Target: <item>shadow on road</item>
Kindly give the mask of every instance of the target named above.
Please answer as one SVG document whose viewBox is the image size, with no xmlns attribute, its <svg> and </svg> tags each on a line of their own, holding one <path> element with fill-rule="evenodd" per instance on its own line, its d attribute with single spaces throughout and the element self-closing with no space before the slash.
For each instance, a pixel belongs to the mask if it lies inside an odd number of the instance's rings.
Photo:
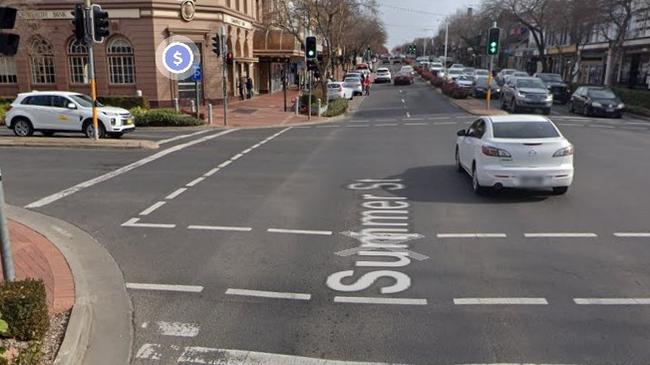
<svg viewBox="0 0 650 365">
<path fill-rule="evenodd" d="M 406 186 L 405 190 L 385 190 L 393 195 L 406 196 L 410 201 L 429 202 L 441 202 L 465 204 L 486 204 L 542 202 L 552 195 L 551 191 L 512 190 L 508 189 L 498 192 L 489 192 L 482 196 L 477 196 L 472 192 L 471 181 L 467 174 L 457 172 L 454 165 L 434 165 L 409 168 L 399 175 L 390 176 L 385 179 L 401 179 Z"/>
</svg>

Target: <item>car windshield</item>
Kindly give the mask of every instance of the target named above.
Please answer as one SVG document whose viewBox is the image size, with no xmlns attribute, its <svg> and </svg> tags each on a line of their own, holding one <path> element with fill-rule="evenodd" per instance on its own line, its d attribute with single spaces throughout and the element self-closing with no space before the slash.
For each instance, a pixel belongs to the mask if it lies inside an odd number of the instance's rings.
<svg viewBox="0 0 650 365">
<path fill-rule="evenodd" d="M 75 95 L 70 95 L 71 100 L 72 99 L 81 106 L 84 107 L 90 108 L 93 104 L 92 100 L 89 96 L 82 94 L 73 94 Z M 103 106 L 101 103 L 97 102 L 97 107 L 101 107 Z"/>
<path fill-rule="evenodd" d="M 485 70 L 477 70 L 474 72 L 478 75 L 488 75 L 489 73 L 489 71 Z"/>
<path fill-rule="evenodd" d="M 589 97 L 597 99 L 614 99 L 617 97 L 616 96 L 611 90 L 607 89 L 590 89 L 588 92 Z"/>
<path fill-rule="evenodd" d="M 346 78 L 344 81 L 344 82 L 349 83 L 360 83 L 360 79 L 358 78 Z"/>
<path fill-rule="evenodd" d="M 561 79 L 560 75 L 554 74 L 540 74 L 539 76 L 543 81 L 548 82 L 556 82 L 560 83 L 563 82 L 562 77 Z"/>
<path fill-rule="evenodd" d="M 487 87 L 488 83 L 488 78 L 486 77 L 479 77 L 476 81 L 476 85 L 480 87 Z M 496 83 L 493 79 L 492 81 L 492 86 L 495 87 L 496 87 Z"/>
<path fill-rule="evenodd" d="M 442 66 L 442 64 L 440 63 L 434 63 L 430 65 L 432 66 L 430 67 L 434 67 L 441 68 Z"/>
<path fill-rule="evenodd" d="M 540 121 L 538 122 L 507 122 L 493 123 L 493 134 L 495 138 L 514 139 L 527 139 L 550 138 L 559 137 L 559 134 L 552 124 L 553 123 Z"/>
<path fill-rule="evenodd" d="M 469 81 L 473 80 L 469 77 L 464 75 L 462 75 L 458 77 L 457 80 L 462 81 Z"/>
<path fill-rule="evenodd" d="M 516 82 L 516 86 L 519 88 L 534 88 L 543 89 L 546 87 L 545 86 L 541 80 L 537 79 L 517 79 Z"/>
<path fill-rule="evenodd" d="M 450 69 L 449 72 L 451 74 L 462 74 L 463 72 L 462 70 L 456 69 Z"/>
</svg>

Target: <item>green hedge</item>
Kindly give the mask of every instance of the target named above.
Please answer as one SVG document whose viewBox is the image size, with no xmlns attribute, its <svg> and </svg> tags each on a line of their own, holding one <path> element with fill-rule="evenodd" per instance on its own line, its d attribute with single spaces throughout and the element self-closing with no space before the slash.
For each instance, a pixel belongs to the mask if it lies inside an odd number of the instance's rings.
<svg viewBox="0 0 650 365">
<path fill-rule="evenodd" d="M 99 96 L 98 101 L 103 104 L 109 106 L 118 107 L 126 109 L 131 109 L 137 107 L 148 108 L 149 104 L 147 99 L 143 97 L 129 96 Z"/>
<path fill-rule="evenodd" d="M 7 336 L 22 341 L 41 341 L 44 337 L 49 328 L 49 317 L 46 298 L 45 286 L 41 280 L 26 279 L 21 281 L 5 282 L 0 286 L 0 313 L 9 325 Z"/>
<path fill-rule="evenodd" d="M 611 89 L 621 98 L 623 102 L 627 105 L 638 107 L 646 109 L 650 109 L 650 91 L 646 90 L 624 88 L 622 87 L 615 87 Z"/>
<path fill-rule="evenodd" d="M 342 114 L 346 112 L 348 107 L 348 100 L 341 98 L 332 101 L 328 104 L 328 108 L 327 111 L 322 115 L 326 117 L 331 117 L 336 116 Z"/>
<path fill-rule="evenodd" d="M 0 102 L 0 125 L 5 125 L 5 119 L 6 113 L 10 105 L 10 103 Z"/>
<path fill-rule="evenodd" d="M 139 107 L 129 109 L 131 113 L 135 118 L 135 123 L 137 127 L 158 126 L 198 126 L 203 124 L 203 121 L 182 113 L 177 112 L 173 109 L 168 108 L 154 109 L 147 109 Z"/>
</svg>

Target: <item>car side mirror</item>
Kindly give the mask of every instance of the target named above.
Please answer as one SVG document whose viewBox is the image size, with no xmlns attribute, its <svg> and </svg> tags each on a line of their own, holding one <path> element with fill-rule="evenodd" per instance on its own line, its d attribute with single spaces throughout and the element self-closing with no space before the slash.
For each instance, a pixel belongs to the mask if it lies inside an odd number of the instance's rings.
<svg viewBox="0 0 650 365">
<path fill-rule="evenodd" d="M 465 129 L 462 129 L 457 131 L 457 136 L 466 136 L 467 134 Z"/>
<path fill-rule="evenodd" d="M 77 108 L 76 104 L 72 103 L 68 103 L 67 106 L 67 108 L 73 110 L 77 109 Z"/>
</svg>

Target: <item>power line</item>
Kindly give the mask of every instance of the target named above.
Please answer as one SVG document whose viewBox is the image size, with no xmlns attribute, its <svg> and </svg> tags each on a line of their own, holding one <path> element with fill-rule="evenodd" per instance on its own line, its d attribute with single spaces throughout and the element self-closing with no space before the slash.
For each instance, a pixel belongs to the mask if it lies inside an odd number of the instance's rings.
<svg viewBox="0 0 650 365">
<path fill-rule="evenodd" d="M 380 7 L 384 7 L 396 10 L 401 11 L 417 14 L 426 15 L 431 15 L 435 16 L 444 17 L 448 15 L 448 14 L 430 12 L 419 9 L 406 8 L 385 4 L 380 4 Z"/>
</svg>

